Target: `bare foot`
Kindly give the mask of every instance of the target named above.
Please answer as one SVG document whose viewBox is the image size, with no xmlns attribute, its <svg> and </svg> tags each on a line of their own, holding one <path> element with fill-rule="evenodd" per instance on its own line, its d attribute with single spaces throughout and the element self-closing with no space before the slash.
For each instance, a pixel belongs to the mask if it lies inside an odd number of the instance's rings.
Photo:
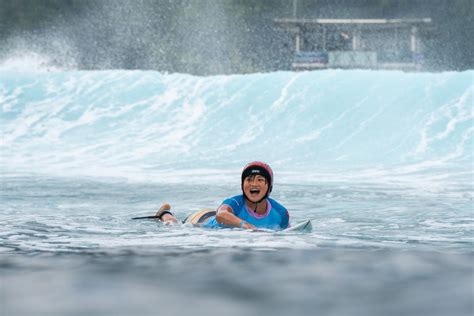
<svg viewBox="0 0 474 316">
<path fill-rule="evenodd" d="M 178 220 L 172 215 L 170 211 L 171 207 L 168 203 L 164 203 L 158 210 L 155 215 L 160 220 L 166 224 L 173 224 L 178 223 Z"/>
<path fill-rule="evenodd" d="M 155 216 L 160 217 L 162 216 L 163 212 L 170 211 L 171 207 L 170 204 L 166 203 L 165 203 L 163 204 L 162 204 L 160 208 L 157 211 L 155 215 Z"/>
</svg>

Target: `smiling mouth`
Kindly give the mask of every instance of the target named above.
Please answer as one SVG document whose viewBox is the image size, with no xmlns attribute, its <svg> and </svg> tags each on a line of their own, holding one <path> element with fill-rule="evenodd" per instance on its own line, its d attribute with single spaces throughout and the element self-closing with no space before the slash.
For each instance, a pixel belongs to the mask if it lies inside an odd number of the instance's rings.
<svg viewBox="0 0 474 316">
<path fill-rule="evenodd" d="M 260 189 L 258 189 L 252 188 L 254 189 L 250 189 L 250 193 L 251 195 L 255 195 L 255 196 L 260 194 Z"/>
</svg>

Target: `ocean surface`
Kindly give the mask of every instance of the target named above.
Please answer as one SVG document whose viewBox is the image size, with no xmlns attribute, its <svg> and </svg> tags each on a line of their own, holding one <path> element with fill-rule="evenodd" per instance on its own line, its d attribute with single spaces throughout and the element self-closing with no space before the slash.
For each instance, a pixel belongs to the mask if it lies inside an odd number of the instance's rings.
<svg viewBox="0 0 474 316">
<path fill-rule="evenodd" d="M 147 71 L 82 71 L 35 67 L 11 67 L 4 63 L 0 68 L 1 189 L 0 228 L 0 315 L 409 315 L 473 315 L 474 256 L 473 71 L 437 73 L 407 73 L 391 71 L 334 70 L 203 77 Z M 132 216 L 150 215 L 166 201 L 179 219 L 201 208 L 216 208 L 223 199 L 240 193 L 240 172 L 245 162 L 262 159 L 274 167 L 275 181 L 272 197 L 289 208 L 291 222 L 313 218 L 313 233 L 254 232 L 239 230 L 209 230 L 187 226 L 166 226 L 151 220 L 131 220 Z"/>
</svg>

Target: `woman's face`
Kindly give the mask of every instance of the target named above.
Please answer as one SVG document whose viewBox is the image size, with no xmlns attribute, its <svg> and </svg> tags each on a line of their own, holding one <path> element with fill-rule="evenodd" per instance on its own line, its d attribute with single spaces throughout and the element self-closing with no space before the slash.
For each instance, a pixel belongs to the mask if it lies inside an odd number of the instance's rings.
<svg viewBox="0 0 474 316">
<path fill-rule="evenodd" d="M 263 176 L 257 175 L 250 175 L 244 179 L 243 186 L 243 190 L 248 199 L 252 202 L 257 202 L 264 198 L 268 190 L 268 184 L 266 180 Z"/>
</svg>

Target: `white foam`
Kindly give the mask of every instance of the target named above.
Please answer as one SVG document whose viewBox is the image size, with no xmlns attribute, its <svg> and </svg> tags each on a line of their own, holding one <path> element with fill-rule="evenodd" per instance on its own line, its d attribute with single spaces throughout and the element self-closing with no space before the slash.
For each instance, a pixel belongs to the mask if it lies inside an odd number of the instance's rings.
<svg viewBox="0 0 474 316">
<path fill-rule="evenodd" d="M 436 74 L 418 74 L 329 71 L 300 73 L 282 73 L 209 77 L 194 77 L 189 75 L 134 71 L 75 71 L 50 73 L 38 75 L 33 71 L 29 73 L 16 72 L 0 85 L 0 103 L 2 110 L 2 164 L 11 171 L 38 172 L 64 175 L 110 177 L 122 177 L 131 181 L 174 182 L 233 181 L 233 170 L 239 170 L 246 161 L 261 159 L 290 174 L 276 177 L 294 183 L 336 182 L 355 183 L 375 183 L 439 193 L 466 178 L 466 165 L 472 158 L 472 140 L 474 128 L 467 124 L 473 120 L 472 93 L 463 88 L 470 73 Z M 446 96 L 446 100 L 435 98 L 429 94 L 421 95 L 418 86 L 401 97 L 386 87 L 402 91 L 413 84 L 434 89 Z M 458 93 L 451 92 L 454 78 L 459 86 Z M 380 84 L 380 76 L 385 76 L 387 83 Z M 345 103 L 337 103 L 339 96 L 344 96 Z M 358 84 L 366 91 L 354 88 Z"/>
<path fill-rule="evenodd" d="M 27 73 L 35 72 L 39 73 L 46 72 L 56 72 L 64 70 L 64 67 L 57 65 L 52 57 L 33 52 L 18 52 L 11 55 L 0 61 L 0 71 L 11 71 Z"/>
</svg>

